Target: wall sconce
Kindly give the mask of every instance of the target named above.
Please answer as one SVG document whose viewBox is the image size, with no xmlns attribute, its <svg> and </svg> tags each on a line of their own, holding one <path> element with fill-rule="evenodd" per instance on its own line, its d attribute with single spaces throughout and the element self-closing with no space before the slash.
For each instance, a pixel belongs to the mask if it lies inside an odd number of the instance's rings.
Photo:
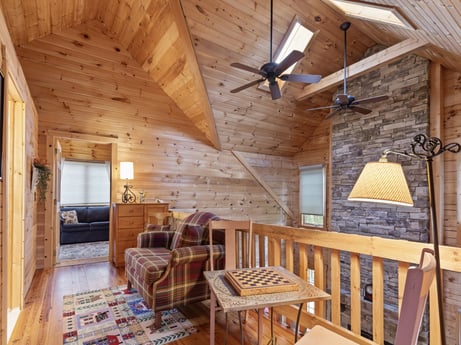
<svg viewBox="0 0 461 345">
<path fill-rule="evenodd" d="M 439 321 L 441 340 L 442 345 L 446 345 L 443 310 L 443 300 L 442 281 L 439 250 L 439 236 L 437 227 L 436 208 L 434 196 L 434 182 L 432 164 L 432 159 L 437 156 L 447 151 L 454 153 L 458 153 L 461 149 L 461 145 L 457 143 L 453 143 L 443 146 L 440 138 L 430 137 L 430 138 L 423 134 L 419 134 L 414 137 L 411 146 L 412 152 L 403 151 L 385 150 L 379 162 L 367 163 L 352 190 L 347 200 L 387 203 L 400 205 L 413 206 L 413 202 L 409 190 L 401 165 L 397 163 L 388 162 L 387 157 L 390 154 L 396 154 L 425 161 L 428 179 L 430 214 L 431 225 L 434 249 L 434 254 L 436 261 L 436 275 Z"/>
<path fill-rule="evenodd" d="M 136 201 L 136 196 L 132 190 L 131 192 L 131 188 L 134 186 L 128 184 L 128 180 L 132 180 L 134 177 L 134 171 L 133 162 L 120 162 L 120 178 L 122 179 L 126 179 L 125 190 L 122 195 L 122 202 L 125 203 L 135 203 Z"/>
</svg>

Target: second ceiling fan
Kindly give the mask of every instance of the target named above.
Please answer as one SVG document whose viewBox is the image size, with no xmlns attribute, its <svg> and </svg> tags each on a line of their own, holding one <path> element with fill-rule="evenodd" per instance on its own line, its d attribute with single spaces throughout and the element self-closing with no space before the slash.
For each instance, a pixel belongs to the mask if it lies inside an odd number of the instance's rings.
<svg viewBox="0 0 461 345">
<path fill-rule="evenodd" d="M 331 113 L 326 116 L 326 118 L 330 118 L 338 112 L 342 110 L 346 110 L 349 109 L 356 112 L 363 114 L 369 114 L 372 110 L 363 107 L 360 105 L 367 103 L 377 102 L 389 99 L 388 95 L 377 96 L 361 99 L 356 99 L 354 96 L 347 94 L 347 86 L 346 82 L 347 78 L 347 30 L 350 28 L 351 24 L 350 22 L 345 22 L 341 24 L 340 29 L 344 31 L 344 56 L 343 60 L 344 66 L 343 90 L 343 94 L 337 94 L 334 101 L 333 105 L 306 109 L 309 111 L 324 109 L 334 109 Z"/>
<path fill-rule="evenodd" d="M 320 75 L 301 74 L 281 74 L 287 69 L 302 58 L 304 57 L 304 53 L 294 50 L 289 54 L 279 63 L 272 61 L 272 52 L 273 20 L 273 0 L 271 0 L 270 5 L 270 59 L 268 63 L 262 65 L 260 69 L 254 68 L 241 63 L 231 63 L 231 66 L 260 75 L 260 78 L 232 90 L 231 93 L 236 93 L 254 85 L 258 84 L 267 80 L 269 84 L 270 93 L 273 100 L 279 99 L 281 96 L 281 91 L 277 79 L 285 81 L 308 83 L 316 83 L 320 81 L 321 77 Z"/>
</svg>

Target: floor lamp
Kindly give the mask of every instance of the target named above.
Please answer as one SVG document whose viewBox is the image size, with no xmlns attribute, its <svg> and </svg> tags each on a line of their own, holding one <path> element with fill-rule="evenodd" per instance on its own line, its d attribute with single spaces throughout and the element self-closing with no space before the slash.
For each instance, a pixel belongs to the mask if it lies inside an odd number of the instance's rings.
<svg viewBox="0 0 461 345">
<path fill-rule="evenodd" d="M 434 182 L 432 164 L 433 158 L 445 152 L 458 153 L 461 149 L 461 145 L 457 143 L 453 143 L 443 146 L 442 142 L 439 138 L 433 137 L 428 137 L 423 134 L 419 134 L 414 137 L 411 146 L 411 151 L 405 151 L 385 150 L 382 155 L 379 162 L 371 162 L 366 164 L 347 200 L 388 203 L 400 205 L 413 206 L 413 201 L 401 165 L 398 163 L 388 162 L 387 157 L 390 153 L 425 161 L 428 181 L 431 228 L 433 237 L 434 253 L 436 261 L 436 277 L 437 293 L 441 340 L 441 345 L 446 345 L 443 309 L 443 302 L 442 281 L 439 250 L 439 237 L 437 226 L 437 217 L 436 206 L 434 196 Z"/>
</svg>

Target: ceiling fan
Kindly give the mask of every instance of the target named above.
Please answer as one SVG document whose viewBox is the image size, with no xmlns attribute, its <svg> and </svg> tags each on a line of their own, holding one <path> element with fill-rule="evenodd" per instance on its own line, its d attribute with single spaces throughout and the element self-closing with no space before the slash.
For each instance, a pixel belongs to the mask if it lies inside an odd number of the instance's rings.
<svg viewBox="0 0 461 345">
<path fill-rule="evenodd" d="M 347 84 L 346 86 L 347 74 L 347 30 L 350 28 L 351 24 L 350 22 L 345 22 L 340 25 L 340 29 L 344 31 L 344 67 L 343 90 L 343 94 L 337 94 L 333 104 L 329 106 L 319 107 L 307 109 L 309 111 L 324 109 L 334 109 L 335 110 L 325 117 L 330 118 L 338 112 L 342 110 L 350 109 L 353 111 L 363 114 L 369 114 L 372 110 L 360 106 L 363 104 L 382 101 L 389 98 L 387 95 L 377 96 L 361 99 L 356 100 L 354 96 L 347 94 Z"/>
<path fill-rule="evenodd" d="M 272 47 L 273 25 L 273 0 L 270 1 L 270 22 L 271 20 L 270 29 L 270 61 L 262 65 L 260 69 L 254 68 L 241 63 L 232 63 L 231 66 L 260 75 L 261 78 L 231 90 L 231 93 L 237 93 L 247 88 L 267 80 L 269 84 L 270 93 L 273 100 L 279 99 L 281 96 L 281 91 L 277 81 L 278 80 L 307 83 L 316 83 L 320 81 L 321 77 L 320 75 L 301 74 L 281 74 L 289 67 L 305 56 L 301 51 L 294 50 L 279 63 L 273 62 L 272 59 Z"/>
</svg>

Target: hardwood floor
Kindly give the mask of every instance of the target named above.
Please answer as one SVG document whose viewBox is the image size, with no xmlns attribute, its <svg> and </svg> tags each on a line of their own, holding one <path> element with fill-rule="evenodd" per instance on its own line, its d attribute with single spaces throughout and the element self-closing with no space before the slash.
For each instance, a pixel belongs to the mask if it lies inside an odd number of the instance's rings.
<svg viewBox="0 0 461 345">
<path fill-rule="evenodd" d="M 62 303 L 64 295 L 96 289 L 125 284 L 126 280 L 123 268 L 118 269 L 107 262 L 99 262 L 37 271 L 26 299 L 23 312 L 21 314 L 8 344 L 13 345 L 62 345 Z M 209 312 L 207 301 L 182 308 L 183 313 L 190 319 L 198 320 L 198 333 L 171 343 L 173 345 L 209 345 Z M 256 335 L 257 325 L 254 312 L 250 312 L 244 327 L 245 344 L 257 344 L 257 339 Z M 294 344 L 293 333 L 288 329 L 276 323 L 274 330 L 278 345 Z M 238 323 L 230 321 L 228 345 L 240 345 L 240 339 Z M 223 313 L 219 313 L 219 317 L 217 321 L 216 344 L 223 344 L 225 337 L 225 320 Z M 269 341 L 270 327 L 268 320 L 264 320 L 264 345 Z"/>
</svg>

